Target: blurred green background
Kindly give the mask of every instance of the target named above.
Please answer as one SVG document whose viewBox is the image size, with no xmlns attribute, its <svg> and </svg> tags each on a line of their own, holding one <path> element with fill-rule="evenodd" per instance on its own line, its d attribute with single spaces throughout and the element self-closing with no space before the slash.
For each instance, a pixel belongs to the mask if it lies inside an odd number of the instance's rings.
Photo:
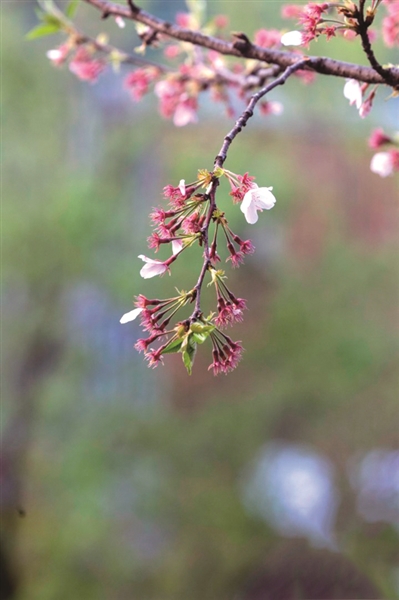
<svg viewBox="0 0 399 600">
<path fill-rule="evenodd" d="M 158 115 L 155 97 L 134 105 L 119 76 L 107 72 L 95 86 L 77 81 L 67 69 L 53 69 L 44 53 L 62 40 L 56 36 L 28 43 L 23 36 L 35 25 L 34 2 L 2 2 L 2 246 L 2 506 L 1 561 L 4 599 L 33 600 L 215 600 L 315 598 L 399 598 L 399 427 L 397 358 L 398 294 L 398 183 L 394 178 L 382 179 L 370 172 L 366 137 L 376 125 L 397 129 L 398 99 L 386 102 L 387 90 L 380 91 L 374 112 L 364 122 L 342 96 L 343 81 L 321 78 L 310 87 L 295 79 L 270 97 L 285 104 L 283 116 L 255 117 L 233 145 L 225 166 L 236 173 L 250 172 L 260 185 L 273 185 L 278 204 L 252 228 L 224 193 L 234 231 L 254 241 L 256 251 L 239 270 L 228 272 L 230 287 L 249 302 L 246 318 L 232 333 L 246 348 L 241 365 L 234 373 L 216 378 L 206 369 L 211 361 L 210 347 L 200 347 L 192 378 L 188 377 L 178 356 L 167 357 L 165 366 L 150 371 L 133 347 L 141 332 L 137 324 L 119 325 L 120 314 L 130 310 L 134 294 L 168 298 L 175 286 L 188 289 L 197 278 L 194 252 L 166 278 L 148 281 L 140 279 L 138 253 L 146 253 L 150 209 L 160 204 L 163 185 L 194 179 L 198 168 L 210 168 L 231 123 L 220 106 L 202 98 L 199 123 L 179 130 Z M 280 2 L 247 2 L 245 12 L 239 2 L 209 1 L 209 14 L 228 13 L 231 31 L 244 30 L 251 36 L 258 27 L 282 27 Z M 131 25 L 122 31 L 82 3 L 76 16 L 81 27 L 90 33 L 107 32 L 129 50 L 138 42 Z M 317 42 L 311 50 L 365 63 L 357 45 L 334 40 L 328 45 Z M 169 19 L 186 8 L 183 2 L 153 1 L 142 5 Z"/>
</svg>

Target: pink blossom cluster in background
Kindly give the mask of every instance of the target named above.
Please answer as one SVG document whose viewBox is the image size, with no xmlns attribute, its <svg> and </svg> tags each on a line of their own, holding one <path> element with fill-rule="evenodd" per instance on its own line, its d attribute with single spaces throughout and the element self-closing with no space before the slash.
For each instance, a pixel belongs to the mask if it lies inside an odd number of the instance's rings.
<svg viewBox="0 0 399 600">
<path fill-rule="evenodd" d="M 388 13 L 388 15 L 383 19 L 382 28 L 382 33 L 385 44 L 389 47 L 399 46 L 399 0 L 383 0 L 383 3 Z"/>
</svg>

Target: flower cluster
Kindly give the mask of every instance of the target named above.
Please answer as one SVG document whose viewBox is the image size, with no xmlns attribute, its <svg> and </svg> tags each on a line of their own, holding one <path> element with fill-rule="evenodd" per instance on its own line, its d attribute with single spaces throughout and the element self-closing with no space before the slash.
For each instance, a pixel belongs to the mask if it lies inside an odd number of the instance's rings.
<svg viewBox="0 0 399 600">
<path fill-rule="evenodd" d="M 215 374 L 226 373 L 234 369 L 242 355 L 242 347 L 223 332 L 223 328 L 243 320 L 243 312 L 246 308 L 246 300 L 239 298 L 228 288 L 224 271 L 216 268 L 216 263 L 221 260 L 218 252 L 221 238 L 226 245 L 228 255 L 227 259 L 235 268 L 242 263 L 246 255 L 255 252 L 251 240 L 244 240 L 231 229 L 224 212 L 217 208 L 216 191 L 223 177 L 228 181 L 234 203 L 238 203 L 248 223 L 255 223 L 258 218 L 257 213 L 272 208 L 276 201 L 269 188 L 259 188 L 250 174 L 239 175 L 217 166 L 212 173 L 204 169 L 198 171 L 197 179 L 188 184 L 182 179 L 177 186 L 167 185 L 162 192 L 170 205 L 166 209 L 159 207 L 154 209 L 150 216 L 155 231 L 149 238 L 149 246 L 157 251 L 162 244 L 171 245 L 172 252 L 170 257 L 163 261 L 150 258 L 143 255 L 138 257 L 146 263 L 139 272 L 145 280 L 169 272 L 171 264 L 188 248 L 197 245 L 202 249 L 203 263 L 196 285 L 188 292 L 182 291 L 176 296 L 165 299 L 149 299 L 142 295 L 136 297 L 135 308 L 122 316 L 121 323 L 128 323 L 140 317 L 142 327 L 150 335 L 137 341 L 136 349 L 143 352 L 151 367 L 161 363 L 165 354 L 179 352 L 190 374 L 197 346 L 210 338 L 213 348 L 213 361 L 210 367 Z M 216 311 L 207 317 L 203 314 L 200 303 L 203 284 L 207 274 L 211 276 L 209 285 L 214 286 L 216 297 Z M 179 311 L 190 304 L 194 304 L 194 310 L 190 316 L 171 324 Z"/>
<path fill-rule="evenodd" d="M 69 41 L 54 49 L 47 52 L 47 57 L 52 61 L 54 65 L 59 66 L 63 65 L 69 59 L 69 69 L 75 76 L 84 81 L 95 83 L 102 72 L 106 69 L 107 63 L 104 59 L 100 59 L 95 56 L 96 50 L 88 44 L 77 46 L 72 38 Z"/>
<path fill-rule="evenodd" d="M 321 35 L 325 35 L 328 41 L 335 36 L 337 30 L 348 27 L 348 23 L 340 22 L 335 19 L 328 19 L 323 16 L 333 5 L 329 3 L 316 3 L 310 2 L 304 6 L 292 5 L 283 6 L 282 13 L 283 18 L 296 18 L 302 26 L 302 31 L 290 31 L 283 35 L 281 40 L 283 45 L 307 45 Z"/>
<path fill-rule="evenodd" d="M 389 47 L 399 46 L 399 0 L 383 0 L 383 4 L 384 4 L 388 14 L 383 20 L 382 27 L 382 31 L 383 37 L 385 44 Z"/>
</svg>

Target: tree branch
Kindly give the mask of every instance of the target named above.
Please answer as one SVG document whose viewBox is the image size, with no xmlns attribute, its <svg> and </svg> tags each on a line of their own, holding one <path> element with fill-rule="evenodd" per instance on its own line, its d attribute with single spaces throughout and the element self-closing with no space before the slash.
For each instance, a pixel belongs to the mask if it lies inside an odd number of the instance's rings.
<svg viewBox="0 0 399 600">
<path fill-rule="evenodd" d="M 368 23 L 364 16 L 364 8 L 365 0 L 360 0 L 359 5 L 359 10 L 356 11 L 356 15 L 358 23 L 358 29 L 362 44 L 362 47 L 372 68 L 383 78 L 388 85 L 395 87 L 395 83 L 391 76 L 390 69 L 387 69 L 378 62 L 373 51 L 368 33 L 368 28 L 372 21 Z"/>
<path fill-rule="evenodd" d="M 245 44 L 225 41 L 214 37 L 205 35 L 201 32 L 185 29 L 161 19 L 139 8 L 134 5 L 134 13 L 130 8 L 103 0 L 83 0 L 88 4 L 92 5 L 104 14 L 118 16 L 140 22 L 147 25 L 157 31 L 175 39 L 184 41 L 216 51 L 222 54 L 244 58 L 254 59 L 271 64 L 278 65 L 285 69 L 297 63 L 299 54 L 291 52 L 259 47 L 249 42 Z M 307 61 L 308 68 L 321 74 L 353 79 L 370 84 L 387 84 L 386 72 L 392 87 L 399 88 L 399 68 L 384 69 L 384 77 L 373 68 L 322 57 L 310 56 Z"/>
</svg>

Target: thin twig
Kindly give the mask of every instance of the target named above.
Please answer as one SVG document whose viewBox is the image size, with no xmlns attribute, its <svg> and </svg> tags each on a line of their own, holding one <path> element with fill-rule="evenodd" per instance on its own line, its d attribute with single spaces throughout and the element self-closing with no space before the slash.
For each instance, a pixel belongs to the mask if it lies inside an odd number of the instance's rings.
<svg viewBox="0 0 399 600">
<path fill-rule="evenodd" d="M 222 167 L 226 159 L 228 150 L 233 140 L 246 125 L 250 117 L 252 117 L 254 108 L 259 100 L 274 88 L 285 83 L 288 78 L 295 72 L 306 67 L 309 63 L 310 59 L 305 58 L 288 67 L 279 77 L 252 95 L 246 108 L 239 118 L 236 122 L 233 128 L 225 137 L 220 151 L 215 159 L 214 168 L 218 167 Z"/>
</svg>

